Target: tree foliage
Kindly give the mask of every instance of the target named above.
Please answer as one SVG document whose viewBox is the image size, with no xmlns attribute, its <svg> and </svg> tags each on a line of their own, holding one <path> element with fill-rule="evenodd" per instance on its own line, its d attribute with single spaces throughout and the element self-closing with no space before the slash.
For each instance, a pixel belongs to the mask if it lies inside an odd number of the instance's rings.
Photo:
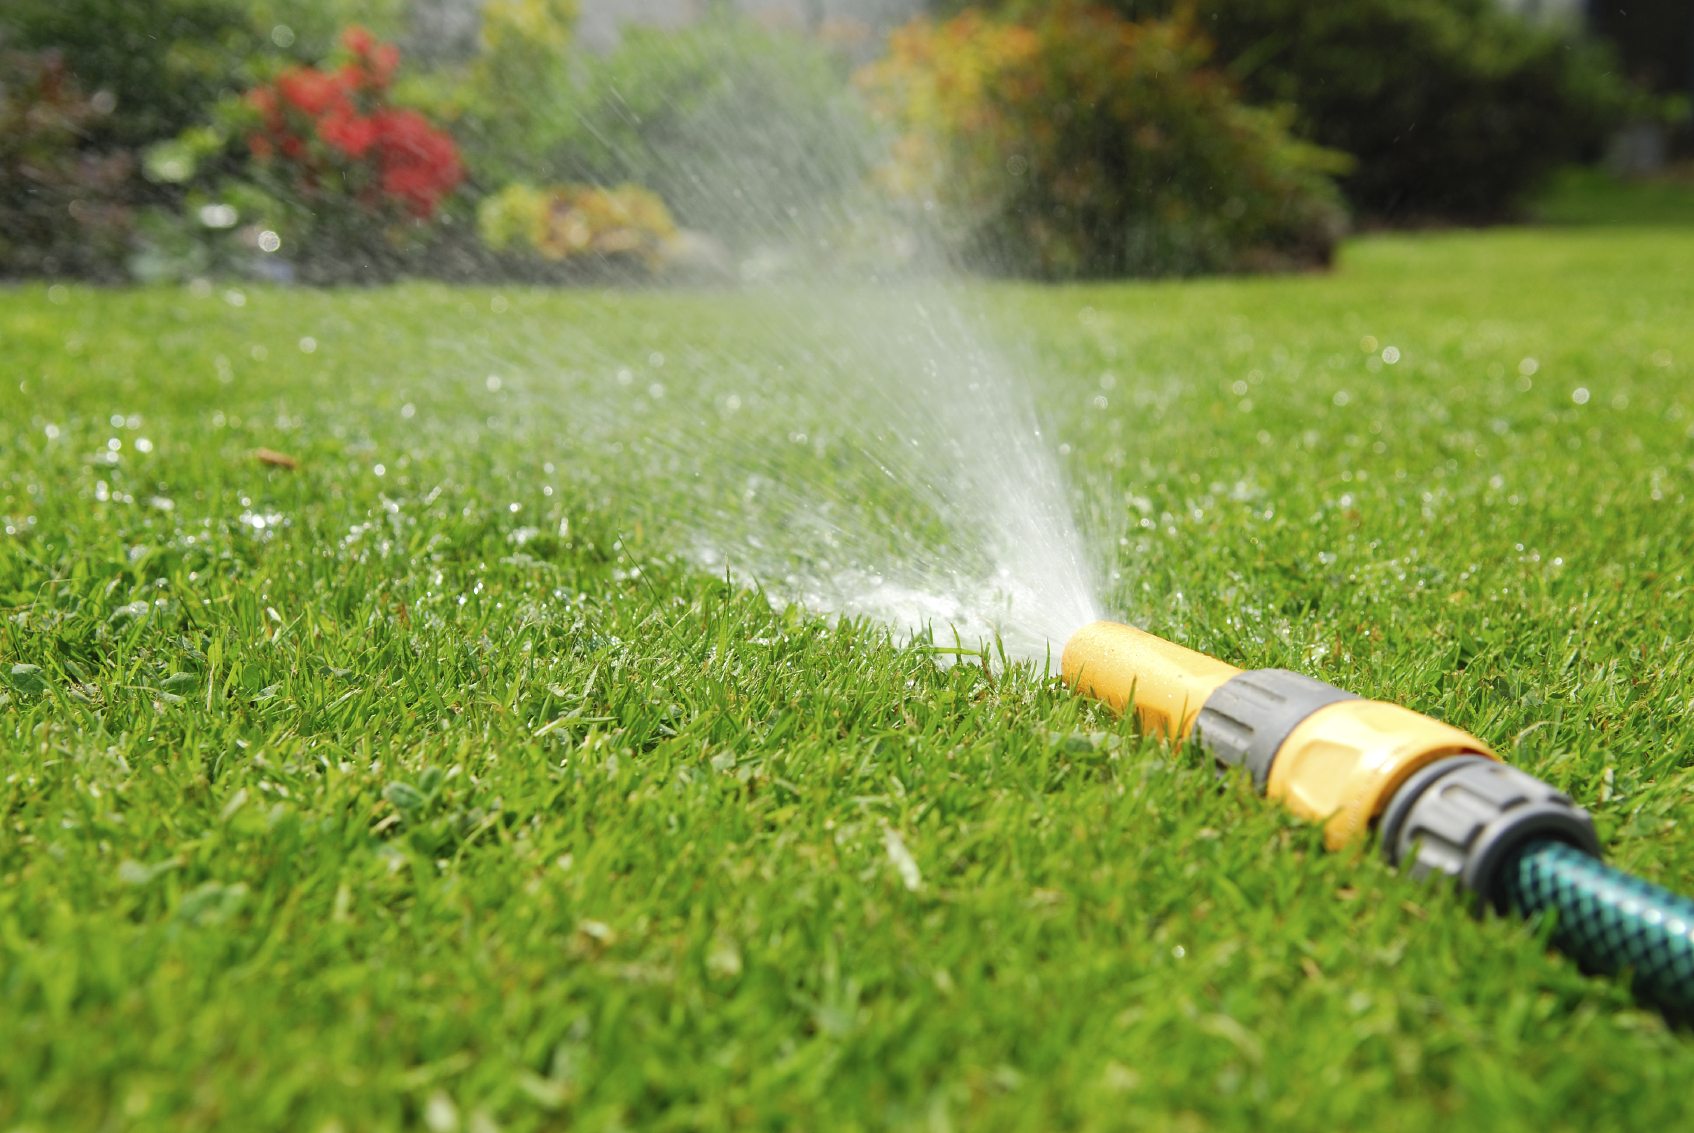
<svg viewBox="0 0 1694 1133">
<path fill-rule="evenodd" d="M 1532 24 L 1488 0 L 1101 0 L 1120 14 L 1136 20 L 1183 16 L 1215 43 L 1218 61 L 1239 81 L 1248 100 L 1296 107 L 1295 127 L 1305 138 L 1352 155 L 1357 161 L 1342 185 L 1357 209 L 1374 217 L 1492 219 L 1505 215 L 1554 168 L 1592 156 L 1629 105 L 1628 89 L 1603 45 Z M 1025 0 L 1004 0 L 992 6 L 1007 13 L 1034 12 L 1048 7 Z M 940 0 L 938 8 L 957 8 L 950 0 Z"/>
</svg>

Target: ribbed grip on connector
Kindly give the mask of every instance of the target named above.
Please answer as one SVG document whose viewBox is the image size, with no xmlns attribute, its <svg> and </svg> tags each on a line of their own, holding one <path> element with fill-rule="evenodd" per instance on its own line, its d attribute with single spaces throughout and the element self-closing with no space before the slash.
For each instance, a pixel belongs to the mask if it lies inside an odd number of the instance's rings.
<svg viewBox="0 0 1694 1133">
<path fill-rule="evenodd" d="M 1251 772 L 1256 789 L 1265 792 L 1272 763 L 1283 742 L 1299 724 L 1318 710 L 1339 701 L 1359 698 L 1354 694 L 1311 677 L 1284 669 L 1266 669 L 1243 672 L 1222 684 L 1205 702 L 1195 722 L 1195 738 L 1224 766 L 1246 766 Z"/>
<path fill-rule="evenodd" d="M 1407 865 L 1415 877 L 1438 873 L 1455 878 L 1485 904 L 1505 912 L 1508 905 L 1503 867 L 1514 860 L 1516 850 L 1533 840 L 1561 842 L 1598 858 L 1601 849 L 1589 815 L 1564 793 L 1526 773 L 1499 762 L 1475 756 L 1457 756 L 1434 763 L 1411 777 L 1395 794 L 1381 818 L 1381 843 L 1391 862 Z"/>
</svg>

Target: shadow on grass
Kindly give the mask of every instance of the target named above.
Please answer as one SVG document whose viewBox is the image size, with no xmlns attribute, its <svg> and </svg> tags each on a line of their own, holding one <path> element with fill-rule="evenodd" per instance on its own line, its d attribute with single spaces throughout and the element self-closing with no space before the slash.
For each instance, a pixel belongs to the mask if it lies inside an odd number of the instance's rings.
<svg viewBox="0 0 1694 1133">
<path fill-rule="evenodd" d="M 1529 217 L 1534 223 L 1576 227 L 1633 227 L 1694 226 L 1694 164 L 1684 163 L 1651 177 L 1624 179 L 1598 169 L 1573 169 L 1562 172 L 1528 210 Z"/>
</svg>

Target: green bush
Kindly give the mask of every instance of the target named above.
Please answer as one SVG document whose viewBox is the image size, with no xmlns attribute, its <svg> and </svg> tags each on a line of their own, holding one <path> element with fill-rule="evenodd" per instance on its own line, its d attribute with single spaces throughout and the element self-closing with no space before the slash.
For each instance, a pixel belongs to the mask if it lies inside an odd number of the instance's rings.
<svg viewBox="0 0 1694 1133">
<path fill-rule="evenodd" d="M 677 32 L 630 28 L 610 55 L 587 60 L 537 176 L 547 180 L 601 184 L 637 183 L 657 193 L 670 207 L 678 223 L 743 248 L 799 232 L 812 214 L 826 215 L 862 183 L 870 161 L 869 128 L 848 80 L 845 64 L 815 42 L 721 15 Z"/>
<path fill-rule="evenodd" d="M 108 93 L 114 110 L 89 132 L 97 145 L 136 149 L 175 134 L 196 121 L 206 106 L 239 83 L 238 68 L 255 50 L 260 39 L 242 6 L 226 0 L 27 0 L 8 0 L 0 17 L 0 34 L 17 49 L 56 51 L 84 91 Z"/>
<path fill-rule="evenodd" d="M 132 159 L 126 151 L 98 151 L 83 147 L 82 139 L 110 115 L 110 99 L 85 94 L 56 54 L 0 51 L 0 275 L 77 275 L 108 279 L 119 273 L 134 219 L 124 189 L 132 174 Z"/>
<path fill-rule="evenodd" d="M 1025 24 L 994 20 L 969 11 L 941 25 L 919 22 L 894 33 L 889 56 L 860 76 L 880 113 L 898 132 L 891 160 L 880 172 L 885 185 L 922 215 L 938 211 L 941 239 L 971 266 L 1049 277 L 1183 273 L 1296 266 L 1325 262 L 1342 227 L 1343 213 L 1329 174 L 1343 162 L 1337 155 L 1292 139 L 1281 113 L 1243 106 L 1225 77 L 1206 67 L 1206 46 L 1178 23 L 1133 24 L 1102 9 L 1066 4 Z"/>
<path fill-rule="evenodd" d="M 1357 210 L 1377 218 L 1489 220 L 1508 214 L 1557 167 L 1594 156 L 1631 101 L 1606 48 L 1531 23 L 1488 0 L 1102 0 L 1132 20 L 1176 15 L 1193 21 L 1216 45 L 1217 57 L 1253 102 L 1291 104 L 1297 108 L 1296 128 L 1305 138 L 1355 156 L 1357 165 L 1342 185 Z M 997 7 L 1020 12 L 1043 7 L 1028 0 L 1008 0 Z"/>
</svg>

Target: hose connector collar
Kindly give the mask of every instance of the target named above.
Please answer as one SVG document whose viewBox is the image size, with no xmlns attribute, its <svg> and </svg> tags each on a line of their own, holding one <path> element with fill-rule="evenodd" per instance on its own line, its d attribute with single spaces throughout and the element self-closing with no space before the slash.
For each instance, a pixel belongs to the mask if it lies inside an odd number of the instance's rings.
<svg viewBox="0 0 1694 1133">
<path fill-rule="evenodd" d="M 1380 828 L 1382 848 L 1392 863 L 1407 866 L 1416 878 L 1436 874 L 1451 877 L 1476 897 L 1479 906 L 1506 911 L 1503 869 L 1527 841 L 1548 839 L 1563 842 L 1598 858 L 1602 850 L 1589 813 L 1551 785 L 1504 763 L 1474 755 L 1459 755 L 1431 764 L 1413 775 L 1395 792 L 1382 817 Z"/>
<path fill-rule="evenodd" d="M 1250 770 L 1255 788 L 1264 794 L 1276 754 L 1292 731 L 1317 710 L 1339 701 L 1359 699 L 1356 695 L 1314 678 L 1285 669 L 1265 669 L 1242 672 L 1221 685 L 1206 701 L 1195 721 L 1195 737 L 1224 767 L 1243 766 Z"/>
</svg>

